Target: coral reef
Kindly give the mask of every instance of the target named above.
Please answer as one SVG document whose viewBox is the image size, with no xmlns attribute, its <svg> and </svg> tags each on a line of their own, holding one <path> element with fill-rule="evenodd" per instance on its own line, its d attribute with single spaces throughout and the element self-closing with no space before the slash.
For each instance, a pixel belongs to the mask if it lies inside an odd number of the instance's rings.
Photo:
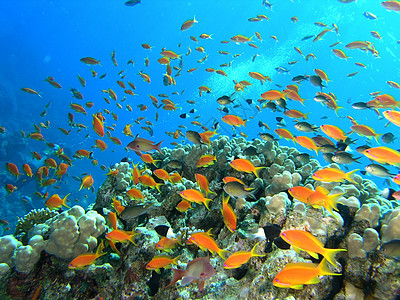
<svg viewBox="0 0 400 300">
<path fill-rule="evenodd" d="M 27 243 L 21 243 L 11 236 L 0 238 L 0 271 L 9 289 L 12 283 L 27 287 L 26 297 L 37 287 L 31 283 L 41 277 L 42 299 L 57 298 L 118 299 L 219 299 L 223 294 L 225 299 L 359 299 L 360 295 L 391 300 L 400 293 L 398 263 L 393 257 L 384 256 L 380 250 L 381 244 L 400 238 L 399 231 L 400 209 L 396 203 L 381 197 L 377 188 L 371 181 L 355 176 L 355 183 L 323 183 L 314 181 L 310 175 L 320 167 L 316 159 L 303 163 L 295 159 L 299 150 L 256 139 L 250 143 L 243 138 L 230 139 L 225 136 L 220 136 L 209 145 L 179 145 L 174 149 L 162 149 L 163 153 L 153 153 L 153 159 L 161 161 L 157 167 L 182 175 L 182 181 L 174 183 L 161 181 L 154 177 L 157 183 L 162 183 L 160 190 L 140 184 L 135 185 L 132 178 L 132 166 L 124 162 L 115 164 L 112 169 L 119 170 L 116 176 L 108 176 L 100 189 L 92 209 L 86 212 L 82 207 L 76 206 L 52 217 L 41 220 L 21 222 L 17 235 Z M 224 269 L 224 260 L 218 255 L 210 256 L 210 262 L 216 273 L 206 281 L 202 293 L 194 283 L 185 286 L 180 283 L 164 288 L 170 283 L 172 272 L 162 268 L 160 273 L 146 269 L 146 265 L 152 258 L 165 253 L 154 246 L 166 235 L 177 239 L 173 247 L 166 252 L 171 259 L 179 256 L 177 269 L 183 269 L 196 258 L 208 255 L 198 247 L 186 242 L 193 233 L 209 231 L 220 248 L 233 253 L 237 251 L 250 251 L 258 240 L 257 248 L 265 257 L 254 257 L 237 269 Z M 327 248 L 343 248 L 349 250 L 336 255 L 337 267 L 330 265 L 331 272 L 342 273 L 342 276 L 323 276 L 320 283 L 307 285 L 301 290 L 278 288 L 273 285 L 273 279 L 288 263 L 320 261 L 302 251 L 297 253 L 279 238 L 279 232 L 271 234 L 271 228 L 278 231 L 296 229 L 308 231 Z M 108 212 L 116 210 L 116 200 L 129 212 L 129 218 L 118 215 L 117 226 L 124 234 L 135 232 L 135 246 L 132 242 L 116 243 L 114 249 L 106 243 L 105 254 L 83 269 L 68 270 L 69 261 L 81 254 L 93 252 L 105 233 L 112 231 L 112 225 L 106 226 Z M 237 217 L 237 227 L 234 234 L 226 227 L 221 213 L 223 186 L 222 179 L 227 176 L 237 177 L 255 197 L 233 198 L 229 200 Z M 323 207 L 315 207 L 291 198 L 287 190 L 296 186 L 307 186 L 310 190 L 322 185 L 332 194 L 343 194 L 338 201 L 338 212 L 330 213 Z M 208 211 L 201 203 L 191 203 L 191 208 L 181 213 L 175 208 L 182 199 L 180 193 L 187 189 L 199 190 L 194 174 L 206 175 L 211 192 L 207 195 L 211 200 Z M 257 179 L 254 174 L 237 171 L 228 165 L 234 157 L 248 159 L 255 167 L 262 166 Z M 196 168 L 197 160 L 204 154 L 214 154 L 218 160 L 206 168 Z M 126 191 L 133 187 L 138 188 L 144 196 L 144 201 L 129 198 Z M 256 155 L 246 155 L 244 150 L 251 146 L 256 149 Z M 152 174 L 151 168 L 142 174 Z M 12 291 L 17 296 L 20 291 Z"/>
</svg>

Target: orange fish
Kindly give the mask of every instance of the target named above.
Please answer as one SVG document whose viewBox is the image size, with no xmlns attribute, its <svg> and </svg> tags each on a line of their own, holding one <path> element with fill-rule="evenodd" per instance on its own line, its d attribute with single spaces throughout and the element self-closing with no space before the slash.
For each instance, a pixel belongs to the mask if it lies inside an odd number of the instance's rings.
<svg viewBox="0 0 400 300">
<path fill-rule="evenodd" d="M 6 163 L 6 167 L 8 171 L 18 179 L 18 176 L 23 174 L 21 173 L 19 173 L 18 167 L 13 163 Z"/>
<path fill-rule="evenodd" d="M 230 196 L 226 197 L 225 198 L 225 193 L 223 193 L 222 204 L 221 212 L 223 217 L 224 222 L 228 229 L 233 233 L 236 231 L 237 222 L 237 218 L 231 205 L 228 203 L 229 201 Z"/>
<path fill-rule="evenodd" d="M 177 265 L 179 257 L 173 258 L 173 259 L 167 256 L 156 256 L 146 265 L 146 269 L 149 270 L 155 270 L 158 274 L 162 274 L 161 273 L 160 269 L 162 268 L 167 269 L 171 268 L 171 264 Z"/>
<path fill-rule="evenodd" d="M 207 178 L 203 175 L 199 174 L 195 174 L 195 178 L 198 185 L 203 192 L 208 196 L 209 193 L 212 193 L 217 194 L 214 192 L 210 191 L 209 187 L 209 183 Z"/>
<path fill-rule="evenodd" d="M 283 113 L 287 116 L 293 118 L 300 119 L 298 118 L 308 119 L 308 117 L 307 117 L 309 113 L 307 113 L 305 114 L 297 110 L 291 109 L 289 110 L 285 110 Z"/>
<path fill-rule="evenodd" d="M 314 191 L 306 187 L 301 186 L 297 186 L 289 189 L 288 192 L 293 198 L 302 202 L 306 204 L 308 203 L 308 198 Z"/>
<path fill-rule="evenodd" d="M 160 183 L 156 183 L 154 179 L 149 175 L 146 174 L 144 175 L 139 176 L 139 182 L 145 186 L 147 186 L 151 188 L 156 188 L 161 194 L 160 187 L 164 184 Z"/>
<path fill-rule="evenodd" d="M 101 137 L 105 136 L 104 135 L 104 128 L 103 121 L 99 118 L 98 118 L 97 114 L 93 114 L 93 120 L 92 122 L 94 131 Z"/>
<path fill-rule="evenodd" d="M 342 274 L 331 272 L 328 267 L 327 260 L 323 259 L 319 265 L 311 263 L 292 263 L 286 264 L 284 268 L 277 274 L 273 280 L 273 285 L 282 288 L 302 289 L 304 284 L 315 284 L 320 282 L 319 276 L 323 276 L 330 275 L 335 276 L 339 276 Z"/>
<path fill-rule="evenodd" d="M 96 251 L 96 253 L 88 253 L 80 255 L 71 261 L 68 266 L 69 269 L 82 269 L 87 266 L 92 264 L 95 263 L 96 259 L 106 254 L 107 253 L 103 252 L 104 249 L 104 244 L 102 240 Z"/>
<path fill-rule="evenodd" d="M 89 188 L 93 185 L 94 181 L 93 178 L 90 174 L 85 176 L 82 179 L 79 191 L 83 188 L 83 189 L 87 188 L 85 189 L 91 189 Z"/>
<path fill-rule="evenodd" d="M 324 248 L 322 243 L 315 237 L 311 233 L 301 230 L 294 229 L 290 230 L 283 231 L 280 235 L 282 239 L 288 243 L 297 251 L 301 250 L 307 252 L 311 256 L 316 259 L 318 259 L 318 254 L 322 255 L 326 258 L 328 262 L 337 267 L 337 265 L 335 262 L 335 255 L 340 252 L 347 251 L 346 249 L 330 249 Z"/>
<path fill-rule="evenodd" d="M 198 22 L 195 18 L 195 17 L 192 19 L 190 19 L 184 22 L 181 27 L 181 31 L 184 31 L 190 28 L 195 24 L 193 23 L 198 23 Z"/>
<path fill-rule="evenodd" d="M 17 188 L 17 187 L 11 184 L 7 184 L 6 183 L 5 188 L 9 194 L 13 193 Z"/>
<path fill-rule="evenodd" d="M 260 243 L 256 243 L 250 252 L 248 251 L 239 251 L 232 254 L 227 258 L 223 265 L 225 269 L 233 269 L 241 267 L 241 266 L 249 261 L 251 257 L 262 257 L 266 256 L 262 254 L 258 254 L 255 252 L 257 245 Z"/>
<path fill-rule="evenodd" d="M 104 141 L 100 140 L 95 140 L 95 145 L 97 146 L 94 146 L 98 148 L 102 151 L 106 150 L 108 146 L 107 145 Z"/>
<path fill-rule="evenodd" d="M 33 175 L 32 171 L 29 165 L 28 164 L 24 164 L 23 167 L 23 169 L 25 173 L 28 177 L 32 177 Z"/>
<path fill-rule="evenodd" d="M 236 170 L 241 172 L 252 173 L 258 178 L 259 178 L 259 174 L 258 174 L 260 170 L 265 168 L 267 167 L 254 167 L 254 166 L 249 160 L 245 159 L 236 159 L 231 162 L 230 161 L 230 166 Z"/>
<path fill-rule="evenodd" d="M 333 209 L 337 211 L 338 211 L 337 206 L 337 201 L 344 193 L 335 194 L 329 195 L 329 191 L 325 188 L 321 186 L 318 186 L 313 193 L 308 196 L 307 200 L 307 204 L 310 205 L 314 207 L 323 207 L 331 213 L 331 214 L 335 216 L 333 213 Z"/>
<path fill-rule="evenodd" d="M 158 242 L 155 247 L 156 247 L 156 249 L 165 251 L 169 251 L 175 248 L 178 243 L 179 245 L 179 243 L 178 239 L 174 238 L 162 237 Z"/>
<path fill-rule="evenodd" d="M 38 95 L 38 96 L 42 98 L 42 96 L 36 91 L 30 88 L 21 88 L 21 90 L 27 93 L 32 94 Z"/>
<path fill-rule="evenodd" d="M 207 209 L 210 210 L 208 206 L 208 203 L 212 201 L 211 199 L 205 198 L 204 194 L 201 192 L 197 190 L 193 189 L 188 189 L 181 191 L 181 193 L 180 194 L 182 198 L 190 202 L 194 202 L 200 204 L 204 204 Z"/>
<path fill-rule="evenodd" d="M 162 141 L 156 144 L 153 142 L 149 140 L 136 136 L 134 140 L 127 145 L 127 148 L 136 152 L 137 153 L 143 152 L 147 152 L 152 150 L 156 150 L 162 154 L 163 154 L 160 148 Z"/>
<path fill-rule="evenodd" d="M 108 214 L 108 219 L 112 227 L 112 229 L 117 229 L 117 215 L 113 212 L 110 211 Z"/>
<path fill-rule="evenodd" d="M 306 136 L 297 136 L 296 138 L 295 136 L 295 141 L 300 145 L 310 150 L 314 150 L 318 155 L 318 148 L 315 142 L 310 138 Z"/>
<path fill-rule="evenodd" d="M 224 255 L 226 255 L 230 252 L 219 248 L 218 245 L 211 235 L 211 229 L 207 232 L 199 232 L 192 234 L 189 238 L 187 242 L 187 244 L 195 244 L 203 251 L 209 250 L 212 254 L 216 253 L 223 259 L 225 259 Z"/>
<path fill-rule="evenodd" d="M 128 190 L 127 189 L 126 194 L 130 197 L 128 198 L 135 199 L 142 199 L 140 200 L 144 201 L 144 197 L 140 190 L 139 190 L 135 188 L 132 188 Z"/>
<path fill-rule="evenodd" d="M 57 209 L 62 207 L 63 206 L 70 208 L 70 207 L 66 205 L 67 197 L 71 194 L 67 194 L 62 200 L 58 194 L 54 194 L 46 200 L 45 204 L 48 208 L 53 209 Z"/>
<path fill-rule="evenodd" d="M 276 100 L 281 99 L 279 98 L 285 99 L 286 94 L 282 93 L 281 91 L 275 90 L 270 90 L 266 92 L 265 91 L 262 95 L 261 93 L 261 98 L 265 100 L 270 100 L 268 101 Z"/>
<path fill-rule="evenodd" d="M 388 147 L 383 146 L 379 147 L 371 148 L 364 150 L 363 154 L 369 158 L 382 164 L 386 164 L 400 166 L 400 152 L 390 148 Z"/>
<path fill-rule="evenodd" d="M 351 178 L 352 174 L 353 174 L 358 171 L 358 169 L 351 171 L 347 173 L 339 169 L 333 168 L 324 168 L 313 173 L 312 178 L 315 180 L 325 182 L 342 182 L 346 180 L 354 183 L 358 183 Z"/>
<path fill-rule="evenodd" d="M 204 167 L 206 167 L 213 164 L 216 160 L 216 156 L 209 154 L 205 154 L 207 155 L 202 155 L 197 162 L 196 165 L 197 168 Z"/>
<path fill-rule="evenodd" d="M 383 112 L 384 117 L 390 122 L 396 125 L 396 126 L 400 126 L 400 113 L 398 111 L 392 110 L 388 110 Z"/>
<path fill-rule="evenodd" d="M 138 245 L 135 242 L 135 236 L 136 236 L 140 233 L 135 233 L 135 228 L 131 231 L 133 232 L 116 229 L 110 232 L 105 235 L 106 239 L 111 241 L 114 243 L 125 243 L 130 242 L 136 246 Z"/>
<path fill-rule="evenodd" d="M 292 140 L 294 142 L 295 137 L 293 135 L 289 130 L 283 128 L 279 128 L 274 130 L 275 133 L 282 138 L 286 139 L 287 140 Z"/>
<path fill-rule="evenodd" d="M 170 176 L 168 172 L 166 170 L 162 169 L 157 169 L 153 171 L 153 174 L 159 178 L 160 179 L 164 181 L 164 183 L 170 180 Z"/>
<path fill-rule="evenodd" d="M 321 130 L 328 136 L 336 140 L 337 141 L 345 141 L 347 138 L 345 132 L 336 126 L 327 124 L 320 126 Z"/>
<path fill-rule="evenodd" d="M 142 154 L 140 157 L 142 161 L 149 164 L 153 164 L 156 168 L 157 167 L 156 162 L 161 161 L 159 160 L 154 160 L 150 154 Z"/>
<path fill-rule="evenodd" d="M 229 125 L 237 127 L 244 126 L 245 128 L 245 124 L 247 120 L 243 121 L 244 120 L 240 117 L 235 115 L 224 115 L 226 116 L 222 117 L 222 121 L 223 121 Z"/>
<path fill-rule="evenodd" d="M 57 171 L 56 169 L 55 175 L 59 178 L 60 178 L 64 175 L 65 175 L 69 166 L 68 165 L 64 163 L 60 163 L 58 166 Z"/>
<path fill-rule="evenodd" d="M 176 209 L 180 212 L 183 213 L 181 212 L 185 212 L 189 209 L 192 209 L 191 204 L 192 203 L 186 200 L 181 200 L 183 201 L 180 201 L 177 205 Z"/>
</svg>

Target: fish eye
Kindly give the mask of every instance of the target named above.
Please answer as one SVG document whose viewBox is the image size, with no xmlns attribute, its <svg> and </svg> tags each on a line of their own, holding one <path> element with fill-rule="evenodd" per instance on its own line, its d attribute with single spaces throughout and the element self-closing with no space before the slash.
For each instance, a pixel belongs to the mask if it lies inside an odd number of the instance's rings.
<svg viewBox="0 0 400 300">
<path fill-rule="evenodd" d="M 284 232 L 281 234 L 286 237 L 286 233 Z"/>
<path fill-rule="evenodd" d="M 206 274 L 204 272 L 200 274 L 200 276 L 204 276 Z"/>
</svg>

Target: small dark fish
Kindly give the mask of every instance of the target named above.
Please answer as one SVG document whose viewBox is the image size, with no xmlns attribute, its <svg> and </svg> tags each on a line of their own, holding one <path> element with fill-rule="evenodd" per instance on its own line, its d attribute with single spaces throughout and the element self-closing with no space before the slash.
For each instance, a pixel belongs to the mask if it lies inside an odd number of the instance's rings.
<svg viewBox="0 0 400 300">
<path fill-rule="evenodd" d="M 246 101 L 250 106 L 253 102 L 253 100 L 251 99 L 246 99 Z"/>
<path fill-rule="evenodd" d="M 221 105 L 226 105 L 231 103 L 235 100 L 232 100 L 229 96 L 223 95 L 225 96 L 222 96 L 217 99 L 217 103 Z"/>
<path fill-rule="evenodd" d="M 325 161 L 327 161 L 329 163 L 334 163 L 334 160 L 333 162 L 332 158 L 334 154 L 332 153 L 323 153 L 322 155 Z"/>
<path fill-rule="evenodd" d="M 369 12 L 364 12 L 363 15 L 367 18 L 371 20 L 373 20 L 377 19 L 376 15 L 373 14 Z"/>
<path fill-rule="evenodd" d="M 299 75 L 292 78 L 293 83 L 294 82 L 301 82 L 305 80 L 309 80 L 307 79 L 311 76 L 305 75 Z"/>
<path fill-rule="evenodd" d="M 145 206 L 139 205 L 131 206 L 127 206 L 120 215 L 120 217 L 126 221 L 136 218 L 146 213 L 147 213 L 148 209 L 154 204 L 152 204 Z"/>
<path fill-rule="evenodd" d="M 218 122 L 214 123 L 215 124 L 211 127 L 214 129 L 218 129 L 219 127 L 219 122 Z"/>
<path fill-rule="evenodd" d="M 234 105 L 233 108 L 237 108 L 241 106 L 240 104 L 236 104 L 238 105 Z"/>
<path fill-rule="evenodd" d="M 393 133 L 389 132 L 387 133 L 386 133 L 381 137 L 382 141 L 383 142 L 387 144 L 389 144 L 393 142 L 396 138 Z"/>
<path fill-rule="evenodd" d="M 279 236 L 279 237 L 274 240 L 274 244 L 280 249 L 281 249 L 285 250 L 290 249 L 291 245 L 285 241 Z"/>
<path fill-rule="evenodd" d="M 304 41 L 312 38 L 316 35 L 308 35 L 304 37 L 300 40 L 303 41 Z"/>
<path fill-rule="evenodd" d="M 280 127 L 286 127 L 286 125 L 285 120 L 281 117 L 276 117 L 277 123 L 278 121 L 277 126 Z"/>
<path fill-rule="evenodd" d="M 229 109 L 226 107 L 225 106 L 222 110 L 223 112 L 228 113 L 229 113 Z"/>
<path fill-rule="evenodd" d="M 185 119 L 189 117 L 190 117 L 190 115 L 186 113 L 183 114 L 182 115 L 181 113 L 180 118 Z"/>
<path fill-rule="evenodd" d="M 126 1 L 125 4 L 127 6 L 134 6 L 142 2 L 140 1 L 142 0 L 128 0 L 130 1 Z"/>
<path fill-rule="evenodd" d="M 261 55 L 255 54 L 252 59 L 252 62 L 254 62 L 256 58 L 257 57 Z"/>
<path fill-rule="evenodd" d="M 332 157 L 332 161 L 338 164 L 349 164 L 353 162 L 356 162 L 361 163 L 358 161 L 361 157 L 354 158 L 352 154 L 347 152 L 343 152 L 343 151 L 341 152 L 336 152 Z"/>
<path fill-rule="evenodd" d="M 367 103 L 363 102 L 357 102 L 352 104 L 352 108 L 358 110 L 362 110 L 369 109 L 369 105 L 368 107 Z"/>
<path fill-rule="evenodd" d="M 314 98 L 315 101 L 317 102 L 324 103 L 330 100 L 328 99 L 322 95 L 316 95 Z"/>
<path fill-rule="evenodd" d="M 315 125 L 310 124 L 307 122 L 298 122 L 293 126 L 298 130 L 304 132 L 314 132 L 318 131 L 318 127 L 314 126 Z"/>
<path fill-rule="evenodd" d="M 100 74 L 99 79 L 104 79 L 106 77 L 107 73 L 105 73 L 101 75 Z"/>
<path fill-rule="evenodd" d="M 177 160 L 172 160 L 170 161 L 165 165 L 169 168 L 174 170 L 178 170 L 182 169 L 182 165 L 183 166 L 181 162 Z"/>
<path fill-rule="evenodd" d="M 380 248 L 380 251 L 386 256 L 396 258 L 400 257 L 400 239 L 395 239 L 383 244 Z"/>
<path fill-rule="evenodd" d="M 297 160 L 302 163 L 304 164 L 309 162 L 311 158 L 311 155 L 307 153 L 301 153 L 297 155 L 295 155 L 296 160 Z"/>
<path fill-rule="evenodd" d="M 391 177 L 395 176 L 395 174 L 390 173 L 390 171 L 385 167 L 378 164 L 370 164 L 365 167 L 366 174 L 367 173 L 375 176 L 384 178 Z"/>
<path fill-rule="evenodd" d="M 235 181 L 231 181 L 231 182 L 226 183 L 223 188 L 226 193 L 232 197 L 239 198 L 245 198 L 248 196 L 254 198 L 254 189 L 252 188 L 248 188 L 244 185 L 239 182 Z"/>
<path fill-rule="evenodd" d="M 355 149 L 358 153 L 363 154 L 364 151 L 372 147 L 368 146 L 369 145 L 363 145 L 361 146 L 360 146 Z"/>
<path fill-rule="evenodd" d="M 323 145 L 319 147 L 319 151 L 323 153 L 333 153 L 337 151 L 338 150 L 334 145 L 326 144 L 327 145 Z"/>
<path fill-rule="evenodd" d="M 250 156 L 254 156 L 258 154 L 257 149 L 253 146 L 249 146 L 249 147 L 243 150 L 243 154 L 246 155 Z"/>
<path fill-rule="evenodd" d="M 187 136 L 188 140 L 197 145 L 203 144 L 200 134 L 198 132 L 190 130 L 189 129 L 186 133 L 186 138 Z"/>
<path fill-rule="evenodd" d="M 278 139 L 277 139 L 272 135 L 268 133 L 259 133 L 260 138 L 265 141 L 273 142 L 274 141 L 278 141 Z"/>
<path fill-rule="evenodd" d="M 198 110 L 195 109 L 192 109 L 188 112 L 190 113 L 194 113 Z"/>
<path fill-rule="evenodd" d="M 325 87 L 322 83 L 322 79 L 318 76 L 316 75 L 312 75 L 311 77 L 310 75 L 310 80 L 311 84 L 312 84 L 317 87 L 320 87 L 322 92 L 322 88 Z"/>
<path fill-rule="evenodd" d="M 132 161 L 132 159 L 128 157 L 125 157 L 121 159 L 121 162 L 126 162 L 131 163 Z"/>
<path fill-rule="evenodd" d="M 278 237 L 279 237 L 281 231 L 281 227 L 279 225 L 275 224 L 271 224 L 267 223 L 263 228 L 265 235 L 265 236 L 268 241 L 272 241 Z"/>
<path fill-rule="evenodd" d="M 287 69 L 287 68 L 279 66 L 280 67 L 276 67 L 275 70 L 279 73 L 288 73 L 291 71 Z"/>
<path fill-rule="evenodd" d="M 328 116 L 323 116 L 319 119 L 328 119 Z"/>
<path fill-rule="evenodd" d="M 280 98 L 276 100 L 275 99 L 275 103 L 281 108 L 285 111 L 288 109 L 287 107 L 287 103 L 286 100 L 285 100 L 281 98 Z"/>
<path fill-rule="evenodd" d="M 270 101 L 266 103 L 266 107 L 270 109 L 274 112 L 278 111 L 277 110 L 277 106 L 275 102 L 271 101 Z"/>
</svg>

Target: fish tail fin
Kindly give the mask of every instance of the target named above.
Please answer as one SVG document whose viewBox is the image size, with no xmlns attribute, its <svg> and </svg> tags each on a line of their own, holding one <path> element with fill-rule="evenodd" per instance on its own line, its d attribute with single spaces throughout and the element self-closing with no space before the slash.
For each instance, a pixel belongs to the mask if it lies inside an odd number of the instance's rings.
<svg viewBox="0 0 400 300">
<path fill-rule="evenodd" d="M 222 249 L 218 249 L 220 250 L 217 252 L 220 257 L 225 260 L 228 256 L 226 255 L 230 254 L 230 252 L 226 250 Z"/>
<path fill-rule="evenodd" d="M 198 22 L 195 18 L 195 14 L 193 18 L 193 23 L 198 23 Z"/>
<path fill-rule="evenodd" d="M 178 255 L 178 256 L 174 258 L 171 264 L 178 265 L 178 261 L 180 257 L 180 255 Z"/>
<path fill-rule="evenodd" d="M 356 169 L 347 173 L 346 174 L 346 179 L 351 182 L 354 183 L 358 183 L 353 179 L 350 177 L 356 172 L 360 170 L 358 169 Z"/>
<path fill-rule="evenodd" d="M 265 167 L 256 167 L 253 173 L 254 173 L 257 178 L 261 178 L 259 176 L 259 172 L 263 169 L 267 168 Z"/>
<path fill-rule="evenodd" d="M 379 138 L 384 134 L 375 134 L 374 137 L 377 143 L 380 145 Z"/>
<path fill-rule="evenodd" d="M 110 240 L 108 240 L 108 242 L 111 248 L 120 256 L 121 256 L 121 253 L 120 252 L 116 247 L 114 242 Z"/>
<path fill-rule="evenodd" d="M 335 273 L 330 270 L 328 266 L 328 262 L 326 258 L 324 258 L 317 267 L 319 276 L 328 275 L 333 276 L 337 276 L 342 274 L 339 273 Z"/>
<path fill-rule="evenodd" d="M 263 257 L 266 255 L 256 253 L 256 247 L 258 246 L 259 242 L 257 242 L 254 246 L 251 251 L 251 256 L 254 257 Z"/>
<path fill-rule="evenodd" d="M 159 153 L 163 154 L 163 151 L 162 153 L 160 146 L 161 148 L 161 143 L 165 140 L 163 140 L 158 143 L 154 145 L 154 149 L 158 151 Z"/>
<path fill-rule="evenodd" d="M 226 198 L 225 196 L 225 193 L 223 193 L 222 203 L 225 204 L 227 204 L 229 201 L 230 197 L 229 193 Z"/>
<path fill-rule="evenodd" d="M 103 252 L 104 248 L 104 240 L 101 240 L 100 244 L 99 244 L 97 249 L 96 252 L 96 256 L 98 257 L 102 256 L 106 254 L 106 252 Z"/>
<path fill-rule="evenodd" d="M 208 203 L 212 201 L 212 199 L 206 198 L 205 197 L 204 204 L 208 211 L 209 210 L 210 211 L 208 204 Z"/>
<path fill-rule="evenodd" d="M 69 192 L 62 200 L 62 205 L 68 208 L 71 208 L 66 204 L 67 198 L 70 194 Z"/>
<path fill-rule="evenodd" d="M 135 242 L 135 237 L 140 233 L 135 233 L 135 231 L 136 227 L 134 228 L 133 229 L 130 236 L 129 237 L 129 241 L 135 245 L 136 247 L 137 245 Z"/>
<path fill-rule="evenodd" d="M 324 248 L 325 250 L 323 254 L 324 258 L 330 263 L 334 266 L 337 267 L 337 265 L 335 261 L 335 257 L 337 253 L 347 251 L 346 249 L 330 249 Z"/>
<path fill-rule="evenodd" d="M 161 193 L 160 188 L 160 186 L 165 185 L 162 183 L 156 183 L 156 186 L 155 186 L 159 193 Z"/>
<path fill-rule="evenodd" d="M 186 274 L 186 270 L 172 269 L 173 271 L 173 275 L 170 283 L 166 286 L 167 288 L 173 285 L 179 280 L 183 278 Z"/>
<path fill-rule="evenodd" d="M 304 119 L 308 119 L 308 115 L 311 113 L 308 113 L 304 114 Z M 304 105 L 304 104 L 302 101 L 301 103 Z"/>
</svg>

